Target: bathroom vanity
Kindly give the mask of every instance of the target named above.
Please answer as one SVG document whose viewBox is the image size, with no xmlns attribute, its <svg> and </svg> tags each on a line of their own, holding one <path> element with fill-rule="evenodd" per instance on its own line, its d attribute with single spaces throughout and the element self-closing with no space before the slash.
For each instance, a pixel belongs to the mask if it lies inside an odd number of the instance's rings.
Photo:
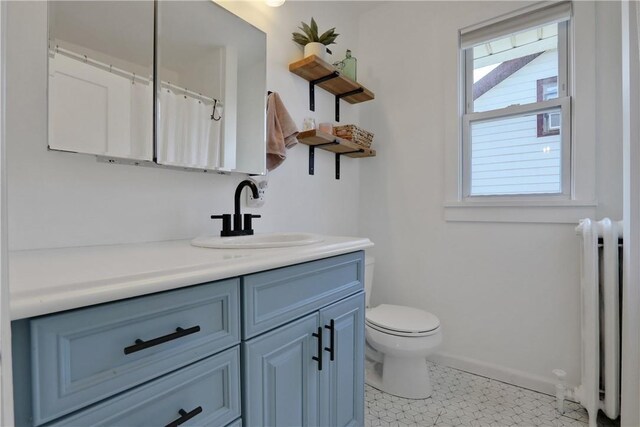
<svg viewBox="0 0 640 427">
<path fill-rule="evenodd" d="M 195 248 L 185 241 L 19 252 L 12 254 L 11 263 L 13 352 L 16 424 L 21 426 L 104 425 L 168 425 L 254 426 L 265 425 L 363 425 L 364 401 L 364 249 L 372 245 L 368 239 L 325 237 L 323 242 L 303 247 L 270 249 L 230 250 Z"/>
</svg>

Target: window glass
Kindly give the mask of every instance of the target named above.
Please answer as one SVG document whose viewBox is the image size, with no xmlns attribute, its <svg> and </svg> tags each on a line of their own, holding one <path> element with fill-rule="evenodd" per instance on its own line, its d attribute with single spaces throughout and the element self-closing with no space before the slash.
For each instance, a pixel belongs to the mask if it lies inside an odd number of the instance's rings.
<svg viewBox="0 0 640 427">
<path fill-rule="evenodd" d="M 484 43 L 473 48 L 473 98 L 469 112 L 480 112 L 538 102 L 538 82 L 543 79 L 555 78 L 555 88 L 550 85 L 543 92 L 544 100 L 558 98 L 557 78 L 558 74 L 558 24 L 550 24 Z"/>
<path fill-rule="evenodd" d="M 471 183 L 470 196 L 528 194 L 553 194 L 562 192 L 561 179 L 561 110 L 557 108 L 542 112 L 473 122 L 470 126 L 471 154 L 470 163 Z M 545 127 L 555 129 L 555 133 L 540 137 L 538 130 L 538 121 L 541 116 L 546 122 Z"/>
</svg>

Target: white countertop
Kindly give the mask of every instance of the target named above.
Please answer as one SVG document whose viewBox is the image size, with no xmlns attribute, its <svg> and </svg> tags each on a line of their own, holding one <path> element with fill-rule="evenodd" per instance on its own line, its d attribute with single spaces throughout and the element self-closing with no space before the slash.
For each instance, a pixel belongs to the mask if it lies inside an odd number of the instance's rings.
<svg viewBox="0 0 640 427">
<path fill-rule="evenodd" d="M 365 249 L 374 245 L 369 239 L 362 238 L 323 236 L 324 241 L 313 245 L 270 249 L 214 249 L 193 247 L 188 240 L 119 245 L 97 246 L 10 252 L 9 263 L 11 320 L 30 317 L 198 284 L 342 254 Z"/>
</svg>

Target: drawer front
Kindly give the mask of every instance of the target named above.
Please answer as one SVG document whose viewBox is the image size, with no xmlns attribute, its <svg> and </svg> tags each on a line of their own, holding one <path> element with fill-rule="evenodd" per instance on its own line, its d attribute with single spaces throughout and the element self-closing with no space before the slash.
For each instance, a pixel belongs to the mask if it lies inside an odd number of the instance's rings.
<svg viewBox="0 0 640 427">
<path fill-rule="evenodd" d="M 362 290 L 364 274 L 364 252 L 353 253 L 245 276 L 243 280 L 243 338 L 247 339 L 316 310 L 341 298 Z"/>
<path fill-rule="evenodd" d="M 239 279 L 233 279 L 57 314 L 31 320 L 33 418 L 36 425 L 49 421 L 169 372 L 239 343 Z"/>
<path fill-rule="evenodd" d="M 47 426 L 167 426 L 174 422 L 173 426 L 224 426 L 241 416 L 240 401 L 239 345 L 224 352 L 196 363 L 98 404 L 76 414 L 53 423 Z"/>
<path fill-rule="evenodd" d="M 242 419 L 237 419 L 237 420 L 228 425 L 227 427 L 242 427 Z"/>
</svg>

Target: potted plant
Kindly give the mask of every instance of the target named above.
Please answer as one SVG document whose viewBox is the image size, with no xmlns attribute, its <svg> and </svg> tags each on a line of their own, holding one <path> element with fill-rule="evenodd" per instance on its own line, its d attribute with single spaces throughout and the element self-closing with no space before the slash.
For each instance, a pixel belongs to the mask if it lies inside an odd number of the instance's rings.
<svg viewBox="0 0 640 427">
<path fill-rule="evenodd" d="M 335 44 L 335 40 L 339 34 L 335 34 L 335 27 L 330 29 L 319 35 L 318 27 L 316 22 L 313 17 L 312 17 L 309 25 L 303 22 L 299 28 L 303 33 L 297 32 L 292 33 L 294 42 L 304 47 L 304 56 L 316 55 L 324 60 L 325 52 L 331 53 L 331 51 L 325 47 L 332 44 Z"/>
</svg>

